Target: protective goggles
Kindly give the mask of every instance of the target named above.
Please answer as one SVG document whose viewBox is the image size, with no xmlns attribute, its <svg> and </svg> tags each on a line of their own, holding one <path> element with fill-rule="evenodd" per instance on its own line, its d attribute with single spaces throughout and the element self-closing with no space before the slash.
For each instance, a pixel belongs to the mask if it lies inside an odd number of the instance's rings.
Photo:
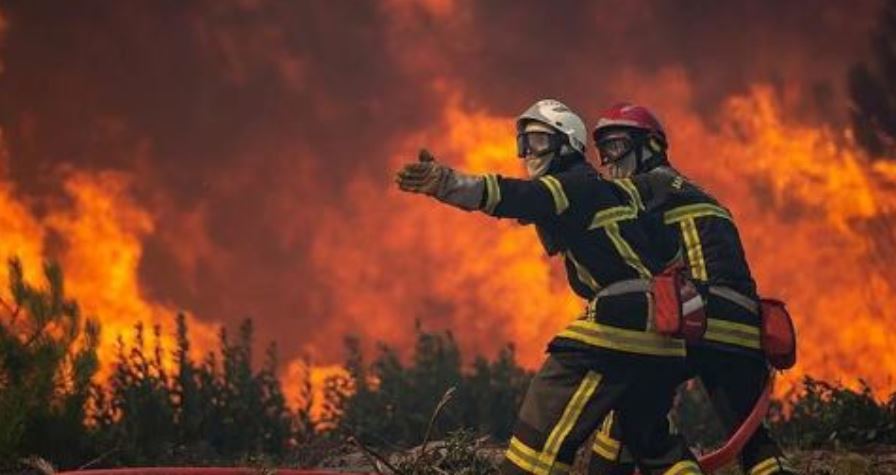
<svg viewBox="0 0 896 475">
<path fill-rule="evenodd" d="M 559 150 L 563 143 L 563 139 L 560 134 L 544 132 L 538 132 L 534 131 L 521 133 L 517 135 L 517 154 L 520 159 L 529 156 L 539 157 L 554 151 Z"/>
<path fill-rule="evenodd" d="M 600 160 L 603 165 L 614 162 L 624 157 L 634 149 L 636 144 L 634 138 L 628 134 L 623 132 L 617 132 L 605 136 L 596 141 L 596 145 Z"/>
</svg>

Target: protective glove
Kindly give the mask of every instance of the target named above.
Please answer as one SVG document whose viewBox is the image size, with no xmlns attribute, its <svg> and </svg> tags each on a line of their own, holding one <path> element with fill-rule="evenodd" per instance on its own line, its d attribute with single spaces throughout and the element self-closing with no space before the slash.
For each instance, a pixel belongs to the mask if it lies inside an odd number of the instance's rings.
<svg viewBox="0 0 896 475">
<path fill-rule="evenodd" d="M 433 197 L 443 202 L 468 211 L 479 209 L 484 193 L 484 179 L 479 176 L 468 175 L 436 162 L 432 154 L 427 149 L 421 149 L 418 155 L 418 162 L 406 164 L 396 175 L 395 181 L 402 191 L 425 194 Z"/>
<path fill-rule="evenodd" d="M 421 193 L 438 198 L 440 190 L 445 188 L 445 185 L 453 171 L 452 169 L 436 162 L 432 154 L 427 149 L 421 149 L 418 156 L 418 162 L 406 164 L 396 175 L 396 182 L 401 190 L 414 193 Z"/>
</svg>

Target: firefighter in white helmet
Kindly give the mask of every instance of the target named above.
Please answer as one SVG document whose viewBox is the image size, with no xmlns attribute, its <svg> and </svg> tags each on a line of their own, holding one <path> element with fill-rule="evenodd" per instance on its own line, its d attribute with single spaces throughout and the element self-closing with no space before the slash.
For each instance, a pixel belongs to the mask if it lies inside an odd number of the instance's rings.
<svg viewBox="0 0 896 475">
<path fill-rule="evenodd" d="M 555 474 L 568 472 L 577 450 L 610 411 L 616 409 L 625 438 L 643 474 L 698 474 L 702 472 L 681 437 L 669 434 L 665 416 L 671 405 L 674 389 L 682 375 L 685 346 L 683 339 L 656 333 L 650 324 L 651 304 L 649 293 L 652 276 L 662 269 L 649 244 L 638 209 L 626 192 L 602 177 L 585 159 L 586 130 L 582 120 L 561 102 L 542 99 L 526 110 L 517 121 L 517 149 L 530 179 L 514 179 L 493 174 L 469 175 L 436 162 L 428 152 L 421 152 L 420 162 L 405 164 L 395 178 L 401 190 L 425 194 L 456 207 L 534 224 L 549 255 L 563 257 L 570 287 L 587 302 L 583 314 L 555 336 L 548 345 L 548 357 L 535 376 L 524 399 L 502 469 L 503 473 Z"/>
</svg>

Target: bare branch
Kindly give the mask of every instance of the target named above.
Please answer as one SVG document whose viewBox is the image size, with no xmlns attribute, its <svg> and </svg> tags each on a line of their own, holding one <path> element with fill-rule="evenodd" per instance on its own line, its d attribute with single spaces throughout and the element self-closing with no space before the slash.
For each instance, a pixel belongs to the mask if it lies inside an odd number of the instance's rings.
<svg viewBox="0 0 896 475">
<path fill-rule="evenodd" d="M 27 466 L 37 470 L 46 475 L 55 475 L 56 471 L 55 467 L 48 461 L 38 456 L 31 456 L 26 458 L 20 459 L 20 462 Z"/>
<path fill-rule="evenodd" d="M 418 452 L 415 463 L 419 462 L 420 458 L 424 455 L 435 423 L 438 417 L 444 408 L 453 398 L 456 391 L 456 387 L 450 387 L 444 394 L 434 410 L 429 422 L 420 451 Z"/>
<path fill-rule="evenodd" d="M 78 471 L 86 469 L 100 462 L 105 458 L 116 451 L 120 448 L 116 446 L 95 458 L 91 460 L 77 468 Z"/>
</svg>

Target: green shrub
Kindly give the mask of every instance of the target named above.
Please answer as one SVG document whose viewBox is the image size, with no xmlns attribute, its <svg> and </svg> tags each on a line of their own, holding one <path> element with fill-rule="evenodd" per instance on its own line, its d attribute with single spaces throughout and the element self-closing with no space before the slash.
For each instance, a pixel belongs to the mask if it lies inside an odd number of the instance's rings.
<svg viewBox="0 0 896 475">
<path fill-rule="evenodd" d="M 430 416 L 444 393 L 450 388 L 456 388 L 455 401 L 449 405 L 436 423 L 435 431 L 442 435 L 461 429 L 471 429 L 503 441 L 508 438 L 531 375 L 516 364 L 513 346 L 505 346 L 493 361 L 480 356 L 476 358 L 470 368 L 464 368 L 458 346 L 450 332 L 436 333 L 424 332 L 418 323 L 415 350 L 408 365 L 402 363 L 396 351 L 387 345 L 380 345 L 377 357 L 368 365 L 364 360 L 359 339 L 346 338 L 348 376 L 336 376 L 327 380 L 325 394 L 328 421 L 337 432 L 353 435 L 366 444 L 385 448 L 406 447 L 419 442 L 426 431 Z"/>
<path fill-rule="evenodd" d="M 803 382 L 801 391 L 790 401 L 788 406 L 777 403 L 773 405 L 771 417 L 773 433 L 785 444 L 799 448 L 859 447 L 874 443 L 885 444 L 896 444 L 896 394 L 892 395 L 888 402 L 882 403 L 876 400 L 871 390 L 864 381 L 860 381 L 860 389 L 856 391 L 842 386 L 806 377 Z"/>
</svg>

